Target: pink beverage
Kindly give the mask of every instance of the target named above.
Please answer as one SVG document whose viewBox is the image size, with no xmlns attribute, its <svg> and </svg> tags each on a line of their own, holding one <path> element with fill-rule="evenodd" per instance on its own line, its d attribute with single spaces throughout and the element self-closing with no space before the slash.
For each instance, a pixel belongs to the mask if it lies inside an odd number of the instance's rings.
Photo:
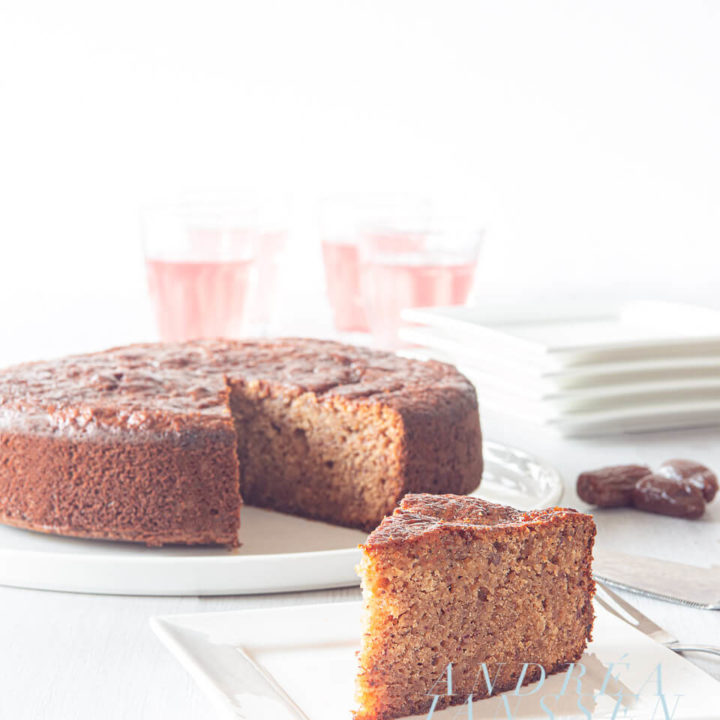
<svg viewBox="0 0 720 720">
<path fill-rule="evenodd" d="M 215 261 L 172 261 L 148 259 L 146 263 L 151 298 L 154 304 L 159 333 L 162 340 L 175 341 L 206 337 L 239 337 L 242 333 L 245 307 L 253 260 Z"/>
<path fill-rule="evenodd" d="M 323 242 L 323 250 L 329 299 L 334 315 L 336 330 L 348 332 L 370 332 L 361 286 L 360 253 L 358 245 L 351 243 L 339 243 Z M 425 239 L 425 234 L 391 230 L 370 232 L 364 239 L 374 251 L 391 252 L 412 252 L 422 250 Z"/>
<path fill-rule="evenodd" d="M 359 250 L 356 244 L 323 242 L 323 250 L 328 296 L 333 313 L 335 326 L 338 331 L 345 332 L 368 332 L 369 329 L 363 303 L 360 286 Z"/>
<path fill-rule="evenodd" d="M 277 295 L 278 266 L 281 254 L 285 247 L 287 233 L 283 230 L 259 232 L 256 246 L 255 273 L 256 284 L 250 304 L 249 319 L 251 323 L 267 328 L 273 317 Z"/>
<path fill-rule="evenodd" d="M 476 265 L 475 260 L 462 262 L 452 258 L 437 258 L 419 257 L 415 260 L 411 257 L 377 257 L 369 259 L 363 266 L 362 280 L 367 314 L 371 331 L 380 346 L 393 350 L 401 346 L 398 335 L 401 324 L 401 311 L 406 308 L 465 304 L 472 286 Z"/>
<path fill-rule="evenodd" d="M 422 252 L 425 248 L 427 236 L 426 232 L 416 232 L 400 230 L 377 230 L 364 233 L 363 238 L 367 252 L 372 253 L 411 253 Z"/>
</svg>

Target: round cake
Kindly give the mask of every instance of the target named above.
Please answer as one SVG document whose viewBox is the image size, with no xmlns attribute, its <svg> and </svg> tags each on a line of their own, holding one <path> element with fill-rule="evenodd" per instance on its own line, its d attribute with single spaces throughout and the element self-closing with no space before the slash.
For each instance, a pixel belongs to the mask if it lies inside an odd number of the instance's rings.
<svg viewBox="0 0 720 720">
<path fill-rule="evenodd" d="M 0 522 L 47 533 L 140 542 L 155 546 L 169 543 L 238 545 L 241 507 L 244 503 L 370 531 L 409 492 L 466 494 L 478 486 L 482 473 L 481 437 L 475 388 L 451 365 L 402 358 L 390 353 L 313 339 L 276 339 L 251 341 L 205 340 L 184 343 L 135 345 L 50 361 L 19 365 L 0 371 Z"/>
</svg>

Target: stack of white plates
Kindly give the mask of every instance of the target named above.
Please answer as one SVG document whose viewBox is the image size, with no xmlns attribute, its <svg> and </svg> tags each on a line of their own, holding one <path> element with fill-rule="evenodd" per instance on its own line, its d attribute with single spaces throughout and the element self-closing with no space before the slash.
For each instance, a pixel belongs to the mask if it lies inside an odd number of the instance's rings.
<svg viewBox="0 0 720 720">
<path fill-rule="evenodd" d="M 421 349 L 409 353 L 457 364 L 474 382 L 482 405 L 554 427 L 566 435 L 595 434 L 720 424 L 720 312 L 706 308 L 662 302 L 634 302 L 609 311 L 548 307 L 509 309 L 498 312 L 466 307 L 415 309 L 404 311 L 404 319 L 416 325 L 402 329 L 400 337 Z"/>
</svg>

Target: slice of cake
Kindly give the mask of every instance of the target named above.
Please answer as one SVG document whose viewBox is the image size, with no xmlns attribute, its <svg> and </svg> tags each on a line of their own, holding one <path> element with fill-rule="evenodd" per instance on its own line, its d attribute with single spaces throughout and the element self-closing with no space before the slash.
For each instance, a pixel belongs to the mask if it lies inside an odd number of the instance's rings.
<svg viewBox="0 0 720 720">
<path fill-rule="evenodd" d="M 592 517 L 564 507 L 526 513 L 471 497 L 452 495 L 408 494 L 391 516 L 386 517 L 362 547 L 363 557 L 359 567 L 364 597 L 363 637 L 359 658 L 356 720 L 386 720 L 467 702 L 470 694 L 477 700 L 540 679 L 542 670 L 548 675 L 579 659 L 591 637 L 593 621 L 591 564 L 595 527 Z"/>
</svg>

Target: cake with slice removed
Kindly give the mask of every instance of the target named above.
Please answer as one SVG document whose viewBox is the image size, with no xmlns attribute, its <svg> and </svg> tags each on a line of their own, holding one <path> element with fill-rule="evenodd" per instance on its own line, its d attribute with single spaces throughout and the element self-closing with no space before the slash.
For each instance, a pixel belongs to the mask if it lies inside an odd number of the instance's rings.
<svg viewBox="0 0 720 720">
<path fill-rule="evenodd" d="M 466 702 L 470 694 L 477 700 L 540 679 L 542 666 L 546 675 L 564 669 L 568 663 L 579 660 L 590 638 L 593 623 L 591 562 L 595 528 L 592 517 L 563 507 L 525 513 L 473 497 L 450 495 L 409 494 L 366 540 L 359 569 L 363 590 L 363 635 L 360 653 L 355 720 L 388 720 Z M 451 664 L 451 687 L 447 676 Z"/>
<path fill-rule="evenodd" d="M 133 345 L 100 352 L 14 366 L 0 371 L 0 523 L 58 535 L 140 542 L 153 546 L 175 543 L 237 546 L 242 503 L 370 532 L 407 492 L 470 493 L 480 484 L 483 466 L 477 398 L 472 384 L 451 365 L 413 360 L 382 351 L 304 337 L 259 340 L 216 339 Z"/>
</svg>

